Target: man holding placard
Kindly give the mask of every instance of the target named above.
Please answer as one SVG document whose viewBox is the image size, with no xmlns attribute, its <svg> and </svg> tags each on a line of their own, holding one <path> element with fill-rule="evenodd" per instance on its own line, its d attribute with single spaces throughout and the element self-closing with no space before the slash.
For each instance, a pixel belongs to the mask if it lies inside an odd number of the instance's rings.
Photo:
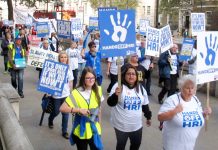
<svg viewBox="0 0 218 150">
<path fill-rule="evenodd" d="M 8 55 L 9 60 L 8 62 L 8 66 L 11 76 L 11 80 L 12 86 L 16 89 L 18 87 L 18 93 L 22 99 L 23 97 L 24 99 L 23 88 L 23 79 L 24 69 L 26 66 L 26 53 L 25 48 L 24 50 L 21 44 L 22 42 L 21 36 L 20 38 L 19 36 L 15 38 L 15 44 L 11 44 L 8 46 L 9 50 Z M 18 76 L 18 86 L 17 85 L 16 77 Z"/>
<path fill-rule="evenodd" d="M 179 76 L 179 67 L 181 64 L 179 61 L 177 52 L 178 50 L 178 46 L 177 44 L 173 44 L 173 46 L 170 50 L 166 51 L 160 55 L 159 61 L 158 62 L 159 70 L 159 74 L 162 79 L 163 79 L 164 83 L 164 85 L 161 91 L 158 96 L 158 98 L 159 104 L 163 104 L 163 99 L 166 93 L 168 92 L 168 96 L 169 96 L 175 93 L 177 88 L 177 79 Z"/>
</svg>

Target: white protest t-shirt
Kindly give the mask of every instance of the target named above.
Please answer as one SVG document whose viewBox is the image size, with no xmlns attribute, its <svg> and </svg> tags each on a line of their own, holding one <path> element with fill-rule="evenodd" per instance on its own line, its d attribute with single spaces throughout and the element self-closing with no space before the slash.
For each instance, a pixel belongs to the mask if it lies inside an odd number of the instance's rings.
<svg viewBox="0 0 218 150">
<path fill-rule="evenodd" d="M 82 58 L 81 54 L 82 48 L 83 50 L 83 45 L 78 45 L 78 53 L 79 51 L 78 63 L 85 63 L 86 61 L 86 60 Z"/>
<path fill-rule="evenodd" d="M 146 105 L 149 103 L 147 93 L 145 89 L 143 87 L 143 91 L 144 95 L 142 95 L 141 89 L 139 86 L 139 93 L 137 93 L 135 89 L 129 89 L 127 86 L 123 85 L 122 90 L 121 96 L 121 100 L 119 101 L 118 101 L 117 105 L 111 108 L 111 123 L 113 127 L 121 131 L 125 132 L 129 132 L 136 131 L 142 127 L 142 105 Z M 111 96 L 114 92 L 115 94 L 115 90 L 118 86 L 118 83 L 116 83 L 113 87 L 110 94 Z"/>
<path fill-rule="evenodd" d="M 116 62 L 117 62 L 118 57 L 109 57 L 108 60 L 108 62 L 111 62 L 110 69 L 110 73 L 114 75 L 117 75 L 118 73 L 118 67 Z M 122 57 L 120 57 L 121 65 L 121 67 L 124 63 L 124 58 Z"/>
<path fill-rule="evenodd" d="M 70 64 L 70 68 L 73 70 L 78 69 L 78 62 L 79 56 L 80 54 L 78 49 L 72 49 L 70 48 L 66 50 L 67 53 L 69 57 Z"/>
<path fill-rule="evenodd" d="M 87 90 L 87 89 L 83 91 L 80 87 L 78 90 L 82 96 L 86 101 L 89 105 L 90 104 L 91 90 Z M 101 98 L 101 102 L 104 101 L 104 98 L 102 94 Z"/>
<path fill-rule="evenodd" d="M 149 67 L 151 63 L 151 56 L 146 55 L 145 58 L 146 59 L 142 61 L 141 64 L 144 68 L 145 67 L 146 70 L 149 70 Z"/>
<path fill-rule="evenodd" d="M 177 74 L 177 63 L 178 63 L 176 54 L 172 54 L 171 57 L 171 61 L 172 61 L 171 65 L 172 69 L 170 72 L 170 74 Z"/>
<path fill-rule="evenodd" d="M 69 68 L 67 74 L 67 75 L 64 86 L 62 93 L 62 95 L 61 96 L 57 96 L 53 95 L 52 97 L 57 99 L 67 97 L 71 94 L 70 93 L 69 81 L 73 81 L 74 79 L 74 77 L 72 72 Z"/>
<path fill-rule="evenodd" d="M 200 131 L 200 130 L 204 124 L 204 117 L 203 117 L 201 104 L 197 98 L 192 97 L 192 99 L 188 102 L 184 101 L 182 98 L 180 93 L 179 92 L 178 96 L 175 94 L 167 98 L 164 103 L 161 107 L 158 114 L 174 109 L 179 103 L 179 100 L 182 105 L 183 106 L 183 110 L 181 113 L 177 113 L 171 120 L 165 121 L 164 120 L 162 135 L 163 133 L 163 146 L 165 150 L 193 150 L 195 145 L 196 140 Z M 179 99 L 178 98 L 179 95 Z"/>
</svg>

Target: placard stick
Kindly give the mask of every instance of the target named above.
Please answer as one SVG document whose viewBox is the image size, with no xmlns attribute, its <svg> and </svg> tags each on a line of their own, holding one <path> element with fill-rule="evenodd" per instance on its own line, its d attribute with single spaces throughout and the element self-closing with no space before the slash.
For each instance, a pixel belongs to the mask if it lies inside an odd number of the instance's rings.
<svg viewBox="0 0 218 150">
<path fill-rule="evenodd" d="M 210 82 L 208 82 L 207 85 L 207 96 L 206 103 L 206 107 L 209 107 L 209 103 L 210 103 L 209 99 L 210 89 Z M 206 115 L 205 122 L 205 131 L 207 131 L 208 127 L 209 115 Z"/>
<path fill-rule="evenodd" d="M 118 88 L 121 89 L 121 61 L 120 57 L 119 56 L 117 60 L 116 64 L 117 62 L 118 76 Z M 120 101 L 120 93 L 118 96 L 118 101 Z"/>
</svg>

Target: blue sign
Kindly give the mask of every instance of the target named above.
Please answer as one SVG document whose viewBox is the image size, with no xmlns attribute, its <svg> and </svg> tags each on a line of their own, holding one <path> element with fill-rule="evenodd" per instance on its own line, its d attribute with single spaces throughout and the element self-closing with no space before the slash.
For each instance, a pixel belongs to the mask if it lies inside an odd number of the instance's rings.
<svg viewBox="0 0 218 150">
<path fill-rule="evenodd" d="M 67 39 L 71 39 L 71 22 L 69 21 L 61 20 L 57 20 L 57 34 L 59 38 Z"/>
<path fill-rule="evenodd" d="M 98 30 L 98 17 L 89 17 L 89 30 Z"/>
<path fill-rule="evenodd" d="M 141 35 L 146 35 L 147 26 L 151 25 L 150 24 L 150 21 L 146 19 L 140 19 L 139 27 L 139 31 Z"/>
<path fill-rule="evenodd" d="M 42 38 L 50 36 L 49 35 L 49 27 L 48 22 L 36 22 L 36 26 L 37 36 L 38 37 Z"/>
<path fill-rule="evenodd" d="M 194 39 L 186 38 L 183 40 L 183 42 L 179 58 L 179 60 L 184 61 L 186 61 L 190 59 L 191 57 L 193 48 L 195 41 Z"/>
<path fill-rule="evenodd" d="M 102 54 L 102 58 L 120 56 L 126 56 L 126 55 L 136 51 L 136 47 L 135 26 L 135 11 L 133 10 L 114 10 L 110 11 L 103 11 L 99 12 L 99 16 L 100 38 L 100 50 Z"/>
<path fill-rule="evenodd" d="M 68 68 L 69 66 L 65 64 L 49 60 L 46 60 L 44 63 L 42 73 L 39 81 L 38 88 L 37 88 L 39 91 L 47 93 L 52 95 L 61 96 L 63 91 L 64 85 L 67 81 L 66 82 L 66 77 L 68 72 Z"/>
</svg>

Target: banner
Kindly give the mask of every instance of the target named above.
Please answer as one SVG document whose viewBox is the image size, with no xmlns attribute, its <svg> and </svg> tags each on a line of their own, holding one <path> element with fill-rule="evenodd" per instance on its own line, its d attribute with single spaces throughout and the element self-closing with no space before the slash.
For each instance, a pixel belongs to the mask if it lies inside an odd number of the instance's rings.
<svg viewBox="0 0 218 150">
<path fill-rule="evenodd" d="M 19 10 L 15 7 L 14 9 L 13 7 L 14 16 L 15 24 L 25 24 L 26 22 L 27 17 L 28 19 L 27 15 L 28 17 L 27 13 L 23 12 Z"/>
<path fill-rule="evenodd" d="M 169 25 L 166 26 L 160 29 L 161 34 L 160 38 L 160 42 L 161 46 L 160 44 L 161 49 L 161 53 L 165 52 L 165 51 L 170 49 L 173 45 L 172 34 L 171 35 L 171 30 Z"/>
<path fill-rule="evenodd" d="M 145 55 L 153 56 L 158 57 L 159 57 L 160 41 L 160 30 L 149 26 L 147 27 L 146 36 L 146 42 Z"/>
<path fill-rule="evenodd" d="M 48 22 L 36 22 L 36 29 L 37 37 L 45 38 L 46 36 L 48 39 L 49 35 L 49 27 Z"/>
<path fill-rule="evenodd" d="M 27 64 L 30 66 L 42 68 L 45 61 L 47 59 L 55 61 L 58 61 L 58 53 L 52 51 L 46 50 L 41 49 L 36 47 L 30 47 L 28 58 L 28 60 Z"/>
<path fill-rule="evenodd" d="M 98 27 L 98 17 L 89 17 L 89 30 L 99 30 Z"/>
<path fill-rule="evenodd" d="M 131 53 L 136 51 L 136 46 L 135 48 L 136 43 L 135 30 L 135 11 L 133 10 L 113 10 L 109 11 L 101 11 L 99 12 L 99 16 L 100 38 L 100 50 L 102 54 L 102 58 L 120 56 L 125 56 Z"/>
<path fill-rule="evenodd" d="M 64 85 L 66 82 L 66 78 L 68 71 L 68 69 L 69 65 L 57 62 L 52 61 L 50 60 L 46 60 L 43 66 L 42 74 L 41 75 L 37 89 L 42 92 L 47 93 L 52 95 L 61 96 L 63 91 Z"/>
<path fill-rule="evenodd" d="M 150 21 L 146 19 L 140 19 L 139 26 L 139 33 L 142 35 L 146 35 L 147 26 L 150 26 Z"/>
<path fill-rule="evenodd" d="M 197 69 L 196 78 L 197 84 L 200 84 L 213 81 L 218 80 L 218 42 L 217 38 L 218 36 L 218 32 L 216 31 L 212 32 L 212 31 L 208 32 L 199 32 L 197 38 L 197 65 Z"/>
<path fill-rule="evenodd" d="M 198 33 L 201 32 L 205 31 L 205 13 L 191 13 L 191 26 L 192 36 L 197 36 Z"/>
<path fill-rule="evenodd" d="M 77 41 L 81 38 L 83 38 L 83 24 L 81 19 L 79 18 L 71 18 L 71 26 L 72 40 Z"/>
<path fill-rule="evenodd" d="M 61 20 L 57 20 L 57 34 L 59 38 L 70 39 L 71 39 L 71 22 L 69 21 Z"/>
<path fill-rule="evenodd" d="M 3 24 L 7 26 L 13 26 L 14 25 L 13 20 L 3 20 Z"/>
<path fill-rule="evenodd" d="M 179 60 L 182 61 L 186 61 L 190 59 L 192 54 L 193 47 L 195 43 L 195 40 L 194 39 L 186 38 L 182 40 L 184 41 L 183 42 L 181 50 L 179 57 Z"/>
</svg>

